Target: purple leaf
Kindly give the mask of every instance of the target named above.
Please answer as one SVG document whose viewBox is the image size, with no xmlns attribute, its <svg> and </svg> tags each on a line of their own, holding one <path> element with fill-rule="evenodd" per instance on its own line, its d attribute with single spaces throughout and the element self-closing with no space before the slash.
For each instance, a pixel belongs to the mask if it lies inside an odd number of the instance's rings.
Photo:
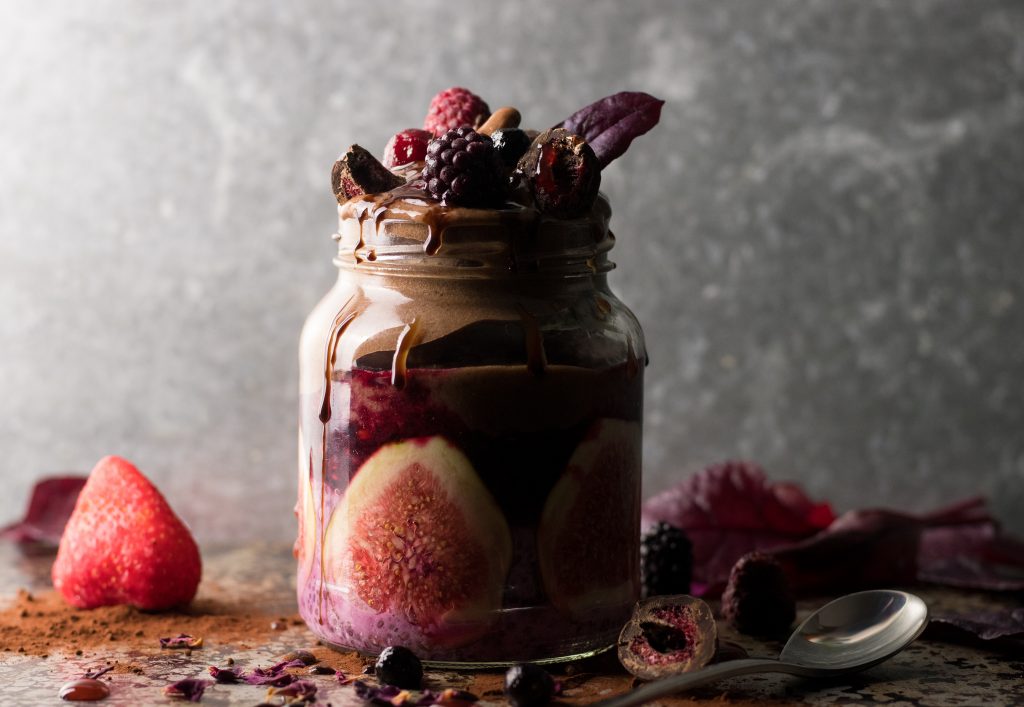
<svg viewBox="0 0 1024 707">
<path fill-rule="evenodd" d="M 693 544 L 694 559 L 692 592 L 697 596 L 715 596 L 724 589 L 733 565 L 746 553 L 790 544 L 808 537 L 829 526 L 836 517 L 828 503 L 814 502 L 795 483 L 770 483 L 763 470 L 755 464 L 744 462 L 728 462 L 711 466 L 647 501 L 643 508 L 643 527 L 662 521 L 683 529 Z"/>
<path fill-rule="evenodd" d="M 980 610 L 952 613 L 941 613 L 934 616 L 930 619 L 930 623 L 946 625 L 968 633 L 977 638 L 984 641 L 990 641 L 1002 639 L 1017 639 L 1024 638 L 1024 608 L 1019 607 L 1011 609 L 989 610 Z"/>
<path fill-rule="evenodd" d="M 624 153 L 634 139 L 652 129 L 658 123 L 663 101 L 643 92 L 621 92 L 602 99 L 578 111 L 557 126 L 584 138 L 597 155 L 602 168 Z"/>
<path fill-rule="evenodd" d="M 34 486 L 24 518 L 19 522 L 0 529 L 0 538 L 6 538 L 24 546 L 35 546 L 41 548 L 55 548 L 59 543 L 65 526 L 74 508 L 80 491 L 86 480 L 86 476 L 70 475 L 69 476 L 53 477 L 40 480 Z"/>
<path fill-rule="evenodd" d="M 183 679 L 165 687 L 163 693 L 170 697 L 195 702 L 199 702 L 207 686 L 212 684 L 212 681 L 201 679 Z"/>
<path fill-rule="evenodd" d="M 1024 589 L 1024 543 L 1002 534 L 981 498 L 968 500 L 921 516 L 882 509 L 868 509 L 848 512 L 819 534 L 794 544 L 770 549 L 768 553 L 781 564 L 792 591 L 799 596 L 821 595 L 887 585 L 910 584 L 921 581 L 972 589 L 1015 591 Z"/>
</svg>

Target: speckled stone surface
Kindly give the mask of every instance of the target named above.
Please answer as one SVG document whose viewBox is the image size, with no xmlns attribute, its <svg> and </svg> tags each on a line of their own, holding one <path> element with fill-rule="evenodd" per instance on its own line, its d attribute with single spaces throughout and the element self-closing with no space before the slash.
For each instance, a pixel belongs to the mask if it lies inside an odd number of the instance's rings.
<svg viewBox="0 0 1024 707">
<path fill-rule="evenodd" d="M 654 492 L 707 463 L 739 455 L 761 461 L 774 476 L 798 479 L 842 508 L 879 504 L 922 509 L 977 492 L 990 495 L 1009 526 L 1024 531 L 1024 142 L 1024 5 L 1016 0 L 863 2 L 571 1 L 316 4 L 242 0 L 153 4 L 100 0 L 86 4 L 41 0 L 0 4 L 0 474 L 0 524 L 16 516 L 37 473 L 86 468 L 113 451 L 139 462 L 205 539 L 284 538 L 292 533 L 296 343 L 303 317 L 332 282 L 330 235 L 336 218 L 327 175 L 337 153 L 354 141 L 379 151 L 392 131 L 418 124 L 431 94 L 451 84 L 471 85 L 494 104 L 516 104 L 533 125 L 549 125 L 597 97 L 625 88 L 646 90 L 667 99 L 661 126 L 604 173 L 618 240 L 613 285 L 644 323 L 650 348 L 645 449 L 647 490 Z"/>
<path fill-rule="evenodd" d="M 672 707 L 684 707 L 709 702 L 727 705 L 797 704 L 853 704 L 902 706 L 1013 705 L 1024 703 L 1024 656 L 999 653 L 920 639 L 899 656 L 868 671 L 845 678 L 819 682 L 774 675 L 747 676 L 657 702 Z M 60 705 L 56 692 L 64 682 L 109 663 L 132 666 L 132 670 L 108 674 L 112 694 L 101 705 L 147 705 L 174 704 L 160 692 L 166 684 L 184 678 L 208 678 L 206 668 L 233 658 L 239 667 L 267 666 L 288 650 L 315 648 L 315 638 L 304 626 L 289 626 L 263 645 L 250 641 L 247 648 L 207 641 L 202 649 L 187 653 L 159 649 L 127 650 L 114 642 L 106 650 L 88 650 L 84 656 L 54 654 L 44 659 L 19 655 L 13 648 L 0 653 L 0 700 L 5 704 Z M 294 562 L 286 547 L 265 544 L 204 552 L 204 592 L 246 603 L 249 610 L 290 615 L 296 612 L 293 592 Z M 556 703 L 568 707 L 582 706 L 624 692 L 632 685 L 632 677 L 622 671 L 597 670 L 586 662 L 558 679 L 566 686 L 564 697 Z M 18 558 L 11 544 L 0 544 L 0 604 L 8 602 L 19 588 L 46 588 L 49 558 Z M 500 674 L 428 671 L 427 681 L 436 688 L 455 687 L 482 692 L 481 707 L 508 705 L 499 694 L 478 689 L 484 685 L 500 685 Z M 1008 599 L 941 590 L 919 592 L 933 611 L 1005 604 Z M 266 695 L 266 689 L 247 685 L 217 685 L 207 689 L 202 704 L 254 706 Z M 363 703 L 356 699 L 351 686 L 341 686 L 333 676 L 308 677 L 318 685 L 318 703 L 354 707 Z M 720 623 L 721 638 L 742 644 L 752 657 L 776 657 L 783 644 L 750 640 Z M 800 606 L 799 618 L 822 602 L 807 602 Z"/>
</svg>

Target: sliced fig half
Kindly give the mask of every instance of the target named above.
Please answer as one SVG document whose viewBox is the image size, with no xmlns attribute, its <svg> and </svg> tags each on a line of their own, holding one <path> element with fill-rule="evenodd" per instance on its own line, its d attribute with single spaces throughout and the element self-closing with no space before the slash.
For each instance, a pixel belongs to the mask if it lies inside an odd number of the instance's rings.
<svg viewBox="0 0 1024 707">
<path fill-rule="evenodd" d="M 583 616 L 594 610 L 613 610 L 620 607 L 627 613 L 639 595 L 639 534 L 641 447 L 641 428 L 638 423 L 606 418 L 594 423 L 571 457 L 566 469 L 549 495 L 542 513 L 538 536 L 538 557 L 544 588 L 552 604 L 573 616 Z"/>
<path fill-rule="evenodd" d="M 352 601 L 356 598 L 373 612 L 396 618 L 437 645 L 458 646 L 481 636 L 496 617 L 512 555 L 512 544 L 507 522 L 466 456 L 446 439 L 435 435 L 381 446 L 358 470 L 329 524 L 326 541 L 327 572 L 331 583 Z"/>
</svg>

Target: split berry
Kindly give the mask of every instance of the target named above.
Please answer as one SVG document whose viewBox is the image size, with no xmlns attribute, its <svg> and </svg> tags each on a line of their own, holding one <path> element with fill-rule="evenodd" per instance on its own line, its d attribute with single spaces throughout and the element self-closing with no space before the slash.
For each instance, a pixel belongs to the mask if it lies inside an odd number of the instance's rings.
<svg viewBox="0 0 1024 707">
<path fill-rule="evenodd" d="M 501 165 L 493 143 L 489 138 L 478 133 L 468 126 L 462 126 L 448 131 L 429 143 L 422 176 L 429 194 L 446 205 L 477 206 L 495 206 L 504 199 L 506 186 Z"/>
<path fill-rule="evenodd" d="M 432 133 L 425 130 L 411 128 L 399 132 L 390 139 L 385 147 L 383 164 L 388 168 L 392 168 L 424 160 L 428 143 L 433 137 Z"/>
<path fill-rule="evenodd" d="M 420 660 L 410 649 L 400 646 L 390 646 L 383 649 L 379 655 L 374 668 L 377 679 L 382 683 L 405 689 L 417 690 L 421 687 L 423 676 L 423 668 Z"/>
<path fill-rule="evenodd" d="M 541 667 L 534 664 L 525 663 L 512 666 L 506 673 L 504 687 L 505 694 L 513 707 L 543 707 L 549 703 L 554 695 L 555 689 L 554 681 L 551 675 Z"/>
<path fill-rule="evenodd" d="M 464 125 L 469 125 L 474 128 L 479 126 L 490 116 L 490 110 L 487 104 L 478 96 L 467 89 L 459 87 L 452 87 L 437 94 L 432 100 L 424 124 L 424 129 L 431 132 L 435 137 L 439 137 L 449 130 Z"/>
</svg>

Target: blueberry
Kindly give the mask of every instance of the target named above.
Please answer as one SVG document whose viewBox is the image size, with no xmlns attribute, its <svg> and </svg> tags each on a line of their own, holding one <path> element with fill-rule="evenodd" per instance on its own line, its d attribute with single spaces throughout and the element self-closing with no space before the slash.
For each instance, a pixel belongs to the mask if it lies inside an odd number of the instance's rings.
<svg viewBox="0 0 1024 707">
<path fill-rule="evenodd" d="M 533 664 L 518 664 L 513 666 L 506 672 L 504 688 L 505 694 L 513 707 L 543 707 L 550 702 L 554 694 L 554 681 L 550 674 L 540 667 Z"/>
<path fill-rule="evenodd" d="M 420 660 L 410 649 L 400 646 L 390 646 L 383 649 L 379 655 L 375 665 L 375 673 L 377 678 L 381 683 L 405 689 L 419 689 L 422 683 L 423 675 L 423 668 Z"/>
<path fill-rule="evenodd" d="M 500 159 L 505 166 L 511 168 L 515 166 L 518 161 L 530 146 L 531 140 L 523 130 L 516 128 L 508 128 L 495 131 L 491 136 L 492 141 Z"/>
</svg>

